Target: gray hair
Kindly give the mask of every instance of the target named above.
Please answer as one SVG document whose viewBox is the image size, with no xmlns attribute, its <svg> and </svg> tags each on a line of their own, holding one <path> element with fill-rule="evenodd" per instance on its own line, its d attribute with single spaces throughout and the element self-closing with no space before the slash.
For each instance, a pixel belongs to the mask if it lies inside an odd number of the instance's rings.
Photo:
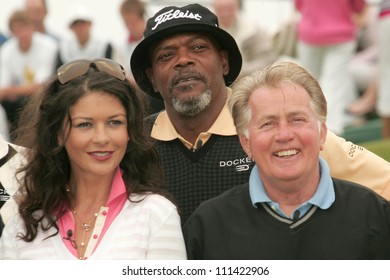
<svg viewBox="0 0 390 280">
<path fill-rule="evenodd" d="M 229 101 L 229 107 L 232 113 L 237 132 L 240 135 L 246 135 L 248 138 L 248 126 L 252 113 L 248 105 L 249 99 L 252 93 L 257 89 L 263 87 L 277 88 L 289 83 L 303 87 L 311 97 L 311 104 L 312 108 L 315 113 L 319 123 L 325 123 L 327 114 L 327 105 L 325 97 L 319 84 L 315 78 L 305 69 L 297 64 L 292 62 L 277 62 L 262 70 L 258 70 L 247 76 L 242 78 L 232 85 L 233 93 L 231 98 Z"/>
</svg>

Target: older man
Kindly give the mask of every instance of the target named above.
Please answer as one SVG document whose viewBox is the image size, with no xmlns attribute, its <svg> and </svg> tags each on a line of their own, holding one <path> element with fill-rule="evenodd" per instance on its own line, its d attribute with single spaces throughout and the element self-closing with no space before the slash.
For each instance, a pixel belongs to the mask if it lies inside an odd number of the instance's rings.
<svg viewBox="0 0 390 280">
<path fill-rule="evenodd" d="M 369 189 L 351 182 L 332 178 L 326 161 L 319 156 L 324 147 L 327 131 L 326 121 L 327 107 L 325 98 L 318 83 L 306 70 L 295 64 L 286 62 L 272 66 L 242 79 L 234 87 L 231 102 L 232 113 L 241 143 L 248 156 L 256 163 L 247 182 L 230 190 L 215 198 L 201 204 L 187 221 L 184 227 L 188 258 L 193 259 L 381 259 L 390 259 L 390 202 Z"/>
</svg>

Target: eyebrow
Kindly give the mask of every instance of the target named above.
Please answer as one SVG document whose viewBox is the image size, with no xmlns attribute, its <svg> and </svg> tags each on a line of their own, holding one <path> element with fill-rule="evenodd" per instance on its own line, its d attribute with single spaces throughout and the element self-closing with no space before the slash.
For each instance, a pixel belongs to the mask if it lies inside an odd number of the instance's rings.
<svg viewBox="0 0 390 280">
<path fill-rule="evenodd" d="M 187 40 L 186 43 L 191 43 L 199 39 L 204 40 L 212 44 L 212 38 L 209 37 L 209 36 L 201 34 L 192 34 L 194 35 L 189 35 Z M 170 49 L 174 49 L 178 47 L 175 46 L 175 43 L 167 42 L 169 43 L 161 43 L 157 45 L 160 45 L 155 48 L 153 53 L 157 53 L 159 51 Z M 166 41 L 170 40 L 171 39 L 167 39 Z M 185 32 L 184 34 L 186 34 Z M 178 36 L 180 36 L 179 34 Z M 172 36 L 171 38 L 173 38 Z"/>
<path fill-rule="evenodd" d="M 78 119 L 93 120 L 93 118 L 89 117 L 78 116 L 70 118 L 73 119 L 71 120 Z M 120 114 L 113 115 L 108 117 L 108 119 L 119 117 L 121 116 L 125 117 L 128 115 L 124 114 L 120 113 Z"/>
<path fill-rule="evenodd" d="M 296 110 L 298 111 L 294 111 L 287 114 L 287 118 L 293 117 L 299 115 L 309 116 L 310 115 L 306 112 L 302 110 Z M 278 114 L 268 114 L 263 116 L 259 119 L 278 119 L 280 115 Z"/>
</svg>

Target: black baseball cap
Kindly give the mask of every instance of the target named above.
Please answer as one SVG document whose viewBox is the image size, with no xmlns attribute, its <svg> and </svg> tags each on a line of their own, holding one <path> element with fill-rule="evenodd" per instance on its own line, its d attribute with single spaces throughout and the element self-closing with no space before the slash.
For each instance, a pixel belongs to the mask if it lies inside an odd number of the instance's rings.
<svg viewBox="0 0 390 280">
<path fill-rule="evenodd" d="M 197 4 L 191 4 L 182 7 L 170 6 L 164 8 L 159 11 L 152 17 L 148 19 L 144 35 L 144 39 L 137 45 L 132 54 L 130 61 L 130 65 L 132 73 L 139 87 L 148 94 L 157 98 L 162 99 L 161 95 L 154 91 L 153 87 L 146 74 L 145 70 L 150 67 L 149 55 L 149 48 L 155 43 L 171 35 L 183 32 L 189 32 L 204 33 L 209 35 L 216 40 L 222 49 L 228 51 L 229 61 L 229 73 L 223 77 L 227 86 L 233 83 L 241 71 L 242 63 L 242 57 L 236 42 L 230 34 L 219 27 L 217 16 L 204 6 Z"/>
</svg>

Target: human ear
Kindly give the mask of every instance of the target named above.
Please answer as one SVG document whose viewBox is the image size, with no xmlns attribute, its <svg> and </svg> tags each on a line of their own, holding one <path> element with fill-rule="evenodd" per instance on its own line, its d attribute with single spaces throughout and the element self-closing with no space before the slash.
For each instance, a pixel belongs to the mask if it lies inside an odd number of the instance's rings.
<svg viewBox="0 0 390 280">
<path fill-rule="evenodd" d="M 223 70 L 223 74 L 226 75 L 229 73 L 230 68 L 229 63 L 228 52 L 225 50 L 221 50 L 220 53 L 221 53 L 221 57 Z"/>
<path fill-rule="evenodd" d="M 248 158 L 253 159 L 251 151 L 249 145 L 249 139 L 244 135 L 239 135 L 239 139 L 242 147 L 246 154 L 247 154 Z"/>
<path fill-rule="evenodd" d="M 323 151 L 325 146 L 326 139 L 327 133 L 327 127 L 325 123 L 322 123 L 320 127 L 320 151 Z"/>
</svg>

